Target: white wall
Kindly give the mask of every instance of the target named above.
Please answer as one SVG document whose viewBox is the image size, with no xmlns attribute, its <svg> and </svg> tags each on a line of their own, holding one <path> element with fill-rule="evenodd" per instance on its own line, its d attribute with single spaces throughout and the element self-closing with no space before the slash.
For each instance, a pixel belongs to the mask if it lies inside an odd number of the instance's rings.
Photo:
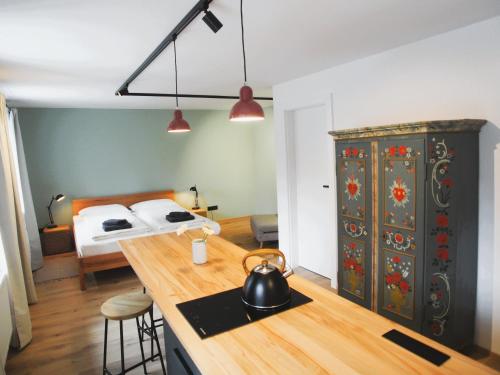
<svg viewBox="0 0 500 375">
<path fill-rule="evenodd" d="M 496 353 L 500 353 L 500 297 L 498 292 L 498 288 L 500 285 L 500 221 L 499 217 L 500 209 L 500 184 L 500 143 L 498 143 L 494 152 L 494 177 L 494 186 L 493 190 L 495 195 L 494 200 L 494 235 L 493 250 L 494 254 L 493 269 L 492 300 L 492 343 L 491 350 Z"/>
<path fill-rule="evenodd" d="M 12 333 L 12 325 L 11 316 L 10 305 L 7 286 L 7 276 L 0 270 L 0 374 L 3 374 L 4 367 L 7 356 L 10 340 Z"/>
<path fill-rule="evenodd" d="M 254 139 L 254 149 L 253 153 L 254 163 L 254 170 L 253 175 L 254 179 L 253 186 L 255 190 L 255 195 L 254 212 L 257 214 L 273 214 L 277 212 L 275 176 L 276 176 L 275 144 L 274 135 L 273 114 L 272 110 L 265 109 L 266 122 L 249 123 L 248 125 L 254 127 L 253 133 Z"/>
<path fill-rule="evenodd" d="M 500 199 L 499 168 L 494 168 L 494 149 L 500 142 L 500 16 L 489 20 L 431 38 L 278 85 L 273 88 L 274 104 L 275 136 L 277 147 L 277 184 L 280 233 L 280 247 L 288 254 L 290 245 L 287 184 L 285 127 L 287 110 L 317 102 L 324 103 L 331 94 L 333 101 L 333 128 L 337 129 L 415 121 L 462 118 L 486 118 L 489 122 L 480 133 L 480 201 L 479 224 L 479 266 L 476 328 L 476 343 L 500 354 L 500 293 L 493 294 L 500 288 L 500 277 L 494 277 L 500 273 L 500 244 L 494 235 L 495 225 L 499 229 L 500 211 L 494 209 Z M 498 307 L 492 317 L 493 305 Z"/>
</svg>

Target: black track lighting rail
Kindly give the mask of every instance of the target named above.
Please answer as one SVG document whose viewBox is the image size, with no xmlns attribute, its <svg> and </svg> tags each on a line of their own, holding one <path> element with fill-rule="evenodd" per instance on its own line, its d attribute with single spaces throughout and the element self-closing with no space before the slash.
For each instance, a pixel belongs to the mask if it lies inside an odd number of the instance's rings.
<svg viewBox="0 0 500 375">
<path fill-rule="evenodd" d="M 145 60 L 127 79 L 116 92 L 115 95 L 131 95 L 128 91 L 128 86 L 162 53 L 173 41 L 199 14 L 208 9 L 208 7 L 212 0 L 199 0 L 194 6 L 174 28 Z"/>
<path fill-rule="evenodd" d="M 192 98 L 197 98 L 218 99 L 239 99 L 239 96 L 214 95 L 204 94 L 178 94 L 177 97 Z M 133 96 L 154 97 L 176 97 L 176 93 L 143 93 L 145 92 L 131 93 L 127 91 L 121 94 L 116 94 L 123 96 Z M 273 97 L 254 97 L 254 99 L 259 100 L 273 100 Z"/>
<path fill-rule="evenodd" d="M 208 11 L 209 4 L 214 0 L 199 0 L 193 7 L 172 30 L 154 50 L 143 62 L 126 80 L 114 94 L 118 96 L 132 96 L 155 97 L 176 97 L 176 94 L 164 93 L 148 93 L 141 92 L 135 93 L 129 92 L 128 87 L 181 33 L 200 13 Z M 225 99 L 238 99 L 238 96 L 209 95 L 203 94 L 178 94 L 177 97 L 192 98 Z M 256 97 L 253 99 L 264 100 L 273 100 L 273 97 Z"/>
</svg>

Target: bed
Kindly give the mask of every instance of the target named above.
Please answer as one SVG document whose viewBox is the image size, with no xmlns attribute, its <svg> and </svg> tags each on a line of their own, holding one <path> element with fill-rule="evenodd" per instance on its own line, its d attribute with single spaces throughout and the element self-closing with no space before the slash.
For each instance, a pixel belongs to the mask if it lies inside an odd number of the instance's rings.
<svg viewBox="0 0 500 375">
<path fill-rule="evenodd" d="M 175 231 L 182 223 L 169 223 L 164 219 L 166 211 L 184 209 L 175 203 L 175 194 L 173 190 L 161 191 L 93 198 L 77 199 L 72 201 L 73 229 L 79 264 L 79 277 L 81 291 L 86 289 L 85 277 L 87 273 L 113 269 L 129 266 L 128 262 L 124 256 L 118 243 L 119 240 L 161 234 Z M 130 230 L 107 232 L 102 231 L 101 227 L 102 221 L 112 217 L 117 218 L 125 218 L 134 225 Z M 216 233 L 220 233 L 220 226 L 215 222 L 199 215 L 193 214 L 195 218 L 187 223 L 188 227 L 198 228 L 205 224 L 209 224 L 215 229 Z M 159 202 L 168 206 L 158 206 Z M 109 212 L 116 213 L 110 216 Z M 172 203 L 162 203 L 168 201 Z"/>
</svg>

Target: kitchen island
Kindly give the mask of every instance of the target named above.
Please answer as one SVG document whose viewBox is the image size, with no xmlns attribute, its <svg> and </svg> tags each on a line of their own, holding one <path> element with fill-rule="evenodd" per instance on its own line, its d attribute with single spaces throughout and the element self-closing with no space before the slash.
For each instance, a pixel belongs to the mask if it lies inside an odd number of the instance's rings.
<svg viewBox="0 0 500 375">
<path fill-rule="evenodd" d="M 191 259 L 191 244 L 187 236 L 178 236 L 174 233 L 120 241 L 123 252 L 139 278 L 161 311 L 165 320 L 167 363 L 172 373 L 233 374 L 396 374 L 486 374 L 495 372 L 487 367 L 463 355 L 349 301 L 296 275 L 287 278 L 290 286 L 314 300 L 309 303 L 227 332 L 202 340 L 177 308 L 176 304 L 242 286 L 246 277 L 240 262 L 247 251 L 217 236 L 210 237 L 207 245 L 208 263 L 194 266 Z M 382 335 L 392 329 L 396 329 L 450 356 L 440 368 L 386 339 Z M 259 260 L 254 258 L 249 261 L 250 266 L 257 264 Z"/>
</svg>

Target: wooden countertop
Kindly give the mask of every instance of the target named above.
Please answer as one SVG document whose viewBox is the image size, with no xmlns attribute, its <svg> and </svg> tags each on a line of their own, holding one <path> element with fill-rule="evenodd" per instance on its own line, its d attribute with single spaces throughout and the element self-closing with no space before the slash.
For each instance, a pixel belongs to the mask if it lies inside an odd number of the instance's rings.
<svg viewBox="0 0 500 375">
<path fill-rule="evenodd" d="M 246 277 L 240 263 L 246 251 L 235 245 L 217 236 L 210 237 L 208 243 L 208 264 L 194 265 L 191 260 L 191 245 L 186 236 L 179 237 L 174 233 L 120 241 L 124 253 L 129 262 L 198 368 L 204 374 L 256 374 L 260 373 L 301 374 L 468 374 L 496 373 L 487 367 L 467 357 L 353 303 L 296 275 L 289 277 L 289 285 L 313 299 L 310 303 L 207 339 L 201 340 L 176 307 L 178 303 L 231 289 L 242 285 Z M 394 328 L 451 356 L 447 362 L 438 367 L 383 338 L 382 334 Z"/>
</svg>

